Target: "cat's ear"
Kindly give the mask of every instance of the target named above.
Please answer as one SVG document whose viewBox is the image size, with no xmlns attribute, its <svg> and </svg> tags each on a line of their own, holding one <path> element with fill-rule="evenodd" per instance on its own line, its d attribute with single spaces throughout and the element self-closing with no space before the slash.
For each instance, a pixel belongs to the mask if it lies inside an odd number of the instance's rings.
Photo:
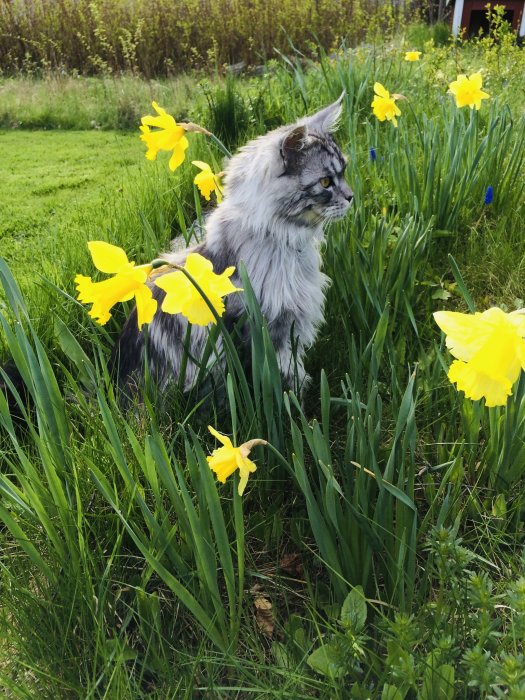
<svg viewBox="0 0 525 700">
<path fill-rule="evenodd" d="M 333 103 L 305 120 L 305 124 L 314 131 L 325 133 L 331 133 L 337 129 L 339 120 L 342 112 L 345 93 L 344 91 L 339 98 Z"/>
<path fill-rule="evenodd" d="M 281 156 L 287 169 L 293 166 L 299 154 L 306 147 L 308 140 L 308 130 L 305 124 L 297 125 L 286 134 L 281 142 L 280 148 Z"/>
</svg>

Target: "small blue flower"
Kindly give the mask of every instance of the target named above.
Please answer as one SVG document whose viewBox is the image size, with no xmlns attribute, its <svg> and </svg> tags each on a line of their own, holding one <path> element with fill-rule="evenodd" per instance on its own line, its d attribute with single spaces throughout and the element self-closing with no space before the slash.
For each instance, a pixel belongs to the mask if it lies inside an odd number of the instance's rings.
<svg viewBox="0 0 525 700">
<path fill-rule="evenodd" d="M 373 162 L 375 162 L 377 158 L 377 155 L 375 150 L 374 147 L 370 147 L 369 152 L 370 161 Z"/>
<path fill-rule="evenodd" d="M 493 200 L 493 190 L 492 186 L 489 185 L 486 191 L 484 200 L 484 204 L 487 205 L 491 204 Z"/>
</svg>

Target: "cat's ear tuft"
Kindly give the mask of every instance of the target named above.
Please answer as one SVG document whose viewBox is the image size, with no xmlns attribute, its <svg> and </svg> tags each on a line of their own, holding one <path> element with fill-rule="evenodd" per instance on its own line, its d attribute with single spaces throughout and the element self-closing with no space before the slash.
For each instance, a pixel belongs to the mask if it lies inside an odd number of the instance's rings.
<svg viewBox="0 0 525 700">
<path fill-rule="evenodd" d="M 313 130 L 322 133 L 330 133 L 335 131 L 338 127 L 343 108 L 343 100 L 345 95 L 344 91 L 339 98 L 333 103 L 305 120 L 305 124 Z"/>
<path fill-rule="evenodd" d="M 286 168 L 288 168 L 293 165 L 297 158 L 299 153 L 304 149 L 308 141 L 308 130 L 306 125 L 302 124 L 295 127 L 284 136 L 280 146 L 281 155 Z"/>
</svg>

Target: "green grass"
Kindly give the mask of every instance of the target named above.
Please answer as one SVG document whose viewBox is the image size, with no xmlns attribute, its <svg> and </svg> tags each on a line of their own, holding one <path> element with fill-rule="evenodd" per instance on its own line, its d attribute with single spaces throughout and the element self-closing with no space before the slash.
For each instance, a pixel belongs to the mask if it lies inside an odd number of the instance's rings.
<svg viewBox="0 0 525 700">
<path fill-rule="evenodd" d="M 95 131 L 15 131 L 0 132 L 6 168 L 0 200 L 2 255 L 15 271 L 32 309 L 32 318 L 46 335 L 50 332 L 48 317 L 49 309 L 65 301 L 52 285 L 56 285 L 70 294 L 74 292 L 72 270 L 85 271 L 86 241 L 103 239 L 135 241 L 128 252 L 153 255 L 180 231 L 176 230 L 176 201 L 173 186 L 162 167 L 147 167 L 142 146 L 136 134 Z"/>
<path fill-rule="evenodd" d="M 111 344 L 127 313 L 122 307 L 102 330 L 72 298 L 75 273 L 93 274 L 85 242 L 99 237 L 122 246 L 133 260 L 146 263 L 178 233 L 189 237 L 191 223 L 201 212 L 188 163 L 172 176 L 164 162 L 146 163 L 138 136 L 109 132 L 11 131 L 2 134 L 10 175 L 2 199 L 5 248 L 11 270 L 0 262 L 4 299 L 1 317 L 5 349 L 16 360 L 34 404 L 29 411 L 21 399 L 22 425 L 14 425 L 0 393 L 0 596 L 1 614 L 0 679 L 9 697 L 76 698 L 365 698 L 398 699 L 522 697 L 524 688 L 525 588 L 524 584 L 525 374 L 517 383 L 506 407 L 489 409 L 460 395 L 445 377 L 451 358 L 431 314 L 434 310 L 523 306 L 525 126 L 521 86 L 508 67 L 523 59 L 509 46 L 426 47 L 421 64 L 405 64 L 400 49 L 380 45 L 307 64 L 297 58 L 274 65 L 266 79 L 208 85 L 184 106 L 175 99 L 172 85 L 122 81 L 146 113 L 145 95 L 220 132 L 231 146 L 328 103 L 345 89 L 345 110 L 338 138 L 349 159 L 348 179 L 357 197 L 346 219 L 328 230 L 323 266 L 330 277 L 325 322 L 307 360 L 313 382 L 303 405 L 292 392 L 283 395 L 274 352 L 247 278 L 243 279 L 252 334 L 252 369 L 246 377 L 233 342 L 220 323 L 210 335 L 208 349 L 225 355 L 224 391 L 197 408 L 197 395 L 157 397 L 151 389 L 127 411 L 118 404 L 106 367 Z M 253 451 L 258 467 L 242 499 L 236 495 L 236 476 L 222 486 L 213 479 L 204 457 L 216 446 L 205 428 L 210 423 L 240 442 L 259 436 L 271 444 Z M 458 109 L 446 92 L 448 81 L 481 65 L 491 100 L 477 113 Z M 398 128 L 377 122 L 369 110 L 375 79 L 405 96 Z M 67 83 L 68 99 L 80 106 L 74 119 L 85 120 L 79 96 L 104 90 L 104 83 Z M 191 135 L 191 158 L 221 162 L 220 150 L 200 136 Z M 45 87 L 35 82 L 26 115 L 36 115 L 46 100 Z M 484 205 L 486 186 L 494 186 L 494 202 Z M 114 106 L 120 82 L 114 80 L 110 101 Z M 18 83 L 12 81 L 10 101 L 15 104 Z M 100 114 L 109 104 L 92 98 Z M 32 238 L 19 235 L 31 223 Z"/>
<path fill-rule="evenodd" d="M 17 130 L 0 132 L 0 136 L 5 168 L 0 203 L 2 254 L 9 263 L 27 268 L 33 260 L 37 270 L 45 260 L 59 261 L 61 247 L 69 235 L 73 241 L 79 231 L 85 229 L 87 219 L 92 219 L 94 212 L 107 210 L 123 191 L 142 164 L 139 160 L 136 137 L 102 132 L 26 132 Z"/>
<path fill-rule="evenodd" d="M 147 81 L 131 75 L 114 78 L 108 77 L 96 79 L 57 73 L 51 73 L 42 80 L 30 77 L 0 78 L 0 86 L 2 93 L 2 104 L 0 110 L 0 128 L 81 130 L 110 129 L 135 130 L 140 117 L 150 108 L 152 99 L 168 104 L 179 118 L 185 117 L 190 104 L 194 110 L 195 97 L 203 93 L 192 76 L 182 76 L 168 80 L 157 80 Z"/>
</svg>

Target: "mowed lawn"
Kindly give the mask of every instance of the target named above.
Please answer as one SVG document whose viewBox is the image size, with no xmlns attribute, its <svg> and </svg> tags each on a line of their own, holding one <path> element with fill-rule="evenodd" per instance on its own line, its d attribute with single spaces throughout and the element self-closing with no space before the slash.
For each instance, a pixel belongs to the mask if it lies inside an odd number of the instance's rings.
<svg viewBox="0 0 525 700">
<path fill-rule="evenodd" d="M 75 234 L 92 227 L 95 220 L 101 221 L 104 214 L 125 192 L 126 182 L 143 166 L 143 155 L 137 135 L 97 131 L 30 131 L 15 130 L 0 132 L 0 147 L 2 154 L 2 186 L 0 190 L 0 254 L 15 270 L 22 265 L 56 264 L 62 255 L 61 247 L 77 239 Z"/>
</svg>

